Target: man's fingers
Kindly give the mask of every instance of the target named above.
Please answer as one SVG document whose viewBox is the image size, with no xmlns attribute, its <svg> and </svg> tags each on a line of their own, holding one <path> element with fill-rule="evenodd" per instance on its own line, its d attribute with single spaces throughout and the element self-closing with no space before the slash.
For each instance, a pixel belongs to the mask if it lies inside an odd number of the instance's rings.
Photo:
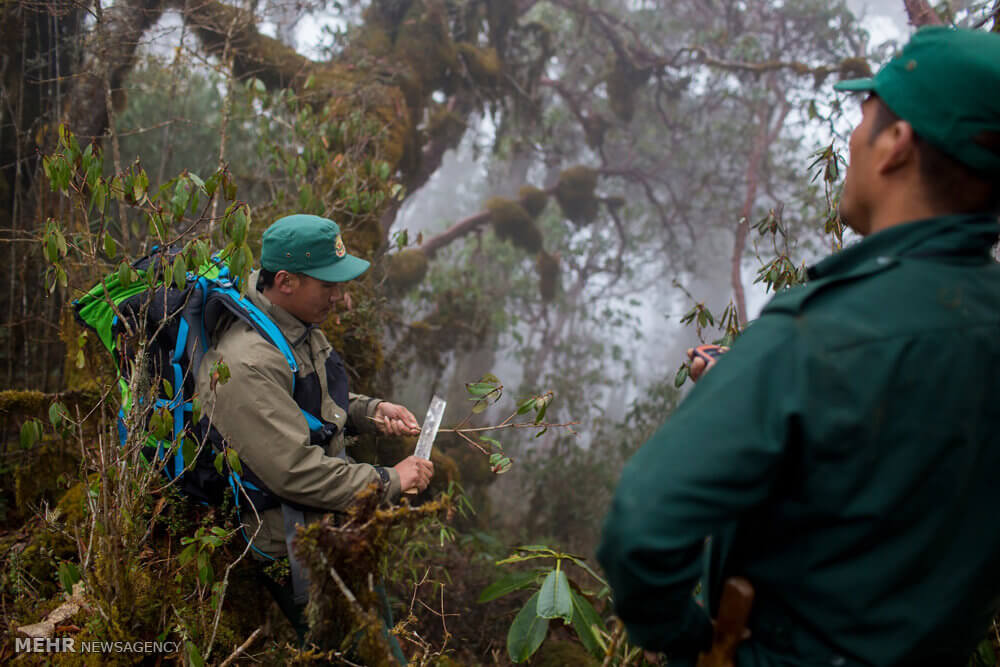
<svg viewBox="0 0 1000 667">
<path fill-rule="evenodd" d="M 706 362 L 700 358 L 694 358 L 691 362 L 690 371 L 690 375 L 693 380 L 697 381 L 704 371 L 706 367 Z"/>
</svg>

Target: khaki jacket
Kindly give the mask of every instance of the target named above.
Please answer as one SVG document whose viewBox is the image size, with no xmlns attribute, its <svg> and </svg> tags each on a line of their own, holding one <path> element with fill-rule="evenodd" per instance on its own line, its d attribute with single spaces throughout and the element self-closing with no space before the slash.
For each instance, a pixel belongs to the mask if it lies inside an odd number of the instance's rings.
<svg viewBox="0 0 1000 667">
<path fill-rule="evenodd" d="M 320 328 L 306 325 L 256 291 L 257 272 L 251 275 L 247 297 L 276 323 L 290 344 L 299 368 L 296 382 L 316 372 L 323 394 L 320 418 L 337 426 L 337 431 L 324 447 L 310 444 L 309 426 L 294 399 L 292 372 L 283 354 L 249 325 L 235 318 L 219 327 L 199 367 L 196 380 L 204 415 L 239 456 L 242 463 L 250 468 L 273 494 L 297 504 L 330 511 L 344 511 L 358 492 L 381 479 L 375 467 L 341 458 L 345 445 L 344 429 L 348 424 L 359 434 L 376 430 L 371 417 L 381 400 L 350 393 L 347 413 L 336 404 L 328 392 L 325 361 L 333 349 Z M 258 523 L 254 510 L 242 498 L 240 512 L 247 536 L 258 550 L 275 557 L 287 556 L 281 507 L 262 511 Z M 383 488 L 384 500 L 390 503 L 400 495 L 400 480 L 395 469 L 387 468 L 391 482 Z M 229 368 L 231 379 L 211 389 L 212 367 L 221 360 Z M 307 523 L 321 518 L 322 512 L 305 512 Z"/>
</svg>

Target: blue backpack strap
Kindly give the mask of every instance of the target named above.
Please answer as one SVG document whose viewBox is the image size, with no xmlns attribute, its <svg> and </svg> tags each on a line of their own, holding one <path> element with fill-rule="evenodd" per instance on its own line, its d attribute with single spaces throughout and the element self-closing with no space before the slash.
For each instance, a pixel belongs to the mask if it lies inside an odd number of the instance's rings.
<svg viewBox="0 0 1000 667">
<path fill-rule="evenodd" d="M 277 348 L 284 356 L 294 376 L 299 369 L 290 345 L 284 335 L 273 321 L 247 298 L 239 294 L 228 281 L 216 281 L 211 283 L 206 300 L 204 319 L 207 333 L 214 328 L 220 314 L 218 309 L 220 305 L 256 330 Z"/>
</svg>

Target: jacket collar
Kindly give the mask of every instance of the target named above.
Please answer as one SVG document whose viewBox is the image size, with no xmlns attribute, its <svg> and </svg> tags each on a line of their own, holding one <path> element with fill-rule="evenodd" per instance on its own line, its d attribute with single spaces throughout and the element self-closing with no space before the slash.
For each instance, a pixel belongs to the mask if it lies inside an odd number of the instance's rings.
<svg viewBox="0 0 1000 667">
<path fill-rule="evenodd" d="M 900 224 L 873 234 L 810 267 L 808 271 L 810 279 L 825 278 L 851 271 L 863 264 L 873 260 L 886 262 L 886 258 L 897 258 L 909 256 L 967 256 L 988 261 L 992 246 L 996 243 L 1000 228 L 995 217 L 985 214 L 962 214 L 936 217 Z"/>
<path fill-rule="evenodd" d="M 259 276 L 259 269 L 251 273 L 248 283 L 247 296 L 255 306 L 259 308 L 272 319 L 292 346 L 295 347 L 305 340 L 316 326 L 304 323 L 286 310 L 274 304 L 261 292 L 257 290 L 257 283 Z"/>
</svg>

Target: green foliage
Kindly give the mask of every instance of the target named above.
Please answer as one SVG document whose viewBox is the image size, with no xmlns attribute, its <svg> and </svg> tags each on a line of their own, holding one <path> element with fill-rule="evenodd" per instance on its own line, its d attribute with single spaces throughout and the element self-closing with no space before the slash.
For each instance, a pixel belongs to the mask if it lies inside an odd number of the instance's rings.
<svg viewBox="0 0 1000 667">
<path fill-rule="evenodd" d="M 203 586 L 210 586 L 214 581 L 214 571 L 211 561 L 212 553 L 227 542 L 231 536 L 225 529 L 215 526 L 208 529 L 201 525 L 193 537 L 183 537 L 180 544 L 185 545 L 178 558 L 180 565 L 184 566 L 191 562 L 195 563 L 199 583 Z"/>
<path fill-rule="evenodd" d="M 540 593 L 535 592 L 514 619 L 507 637 L 507 650 L 511 660 L 515 663 L 525 662 L 540 647 L 548 632 L 549 620 L 536 612 Z"/>
<path fill-rule="evenodd" d="M 518 613 L 510 627 L 507 637 L 508 655 L 513 662 L 520 663 L 530 658 L 544 642 L 549 630 L 549 621 L 558 619 L 572 628 L 587 651 L 596 657 L 604 657 L 608 634 L 604 621 L 583 592 L 571 583 L 563 567 L 564 563 L 575 565 L 602 587 L 597 597 L 607 599 L 609 592 L 607 583 L 578 556 L 557 551 L 543 545 L 519 546 L 515 554 L 496 563 L 500 565 L 511 565 L 540 560 L 553 561 L 551 568 L 535 568 L 525 571 L 516 571 L 506 575 L 483 590 L 479 598 L 480 603 L 491 602 L 507 594 L 535 586 L 541 578 L 541 584 Z"/>
</svg>

